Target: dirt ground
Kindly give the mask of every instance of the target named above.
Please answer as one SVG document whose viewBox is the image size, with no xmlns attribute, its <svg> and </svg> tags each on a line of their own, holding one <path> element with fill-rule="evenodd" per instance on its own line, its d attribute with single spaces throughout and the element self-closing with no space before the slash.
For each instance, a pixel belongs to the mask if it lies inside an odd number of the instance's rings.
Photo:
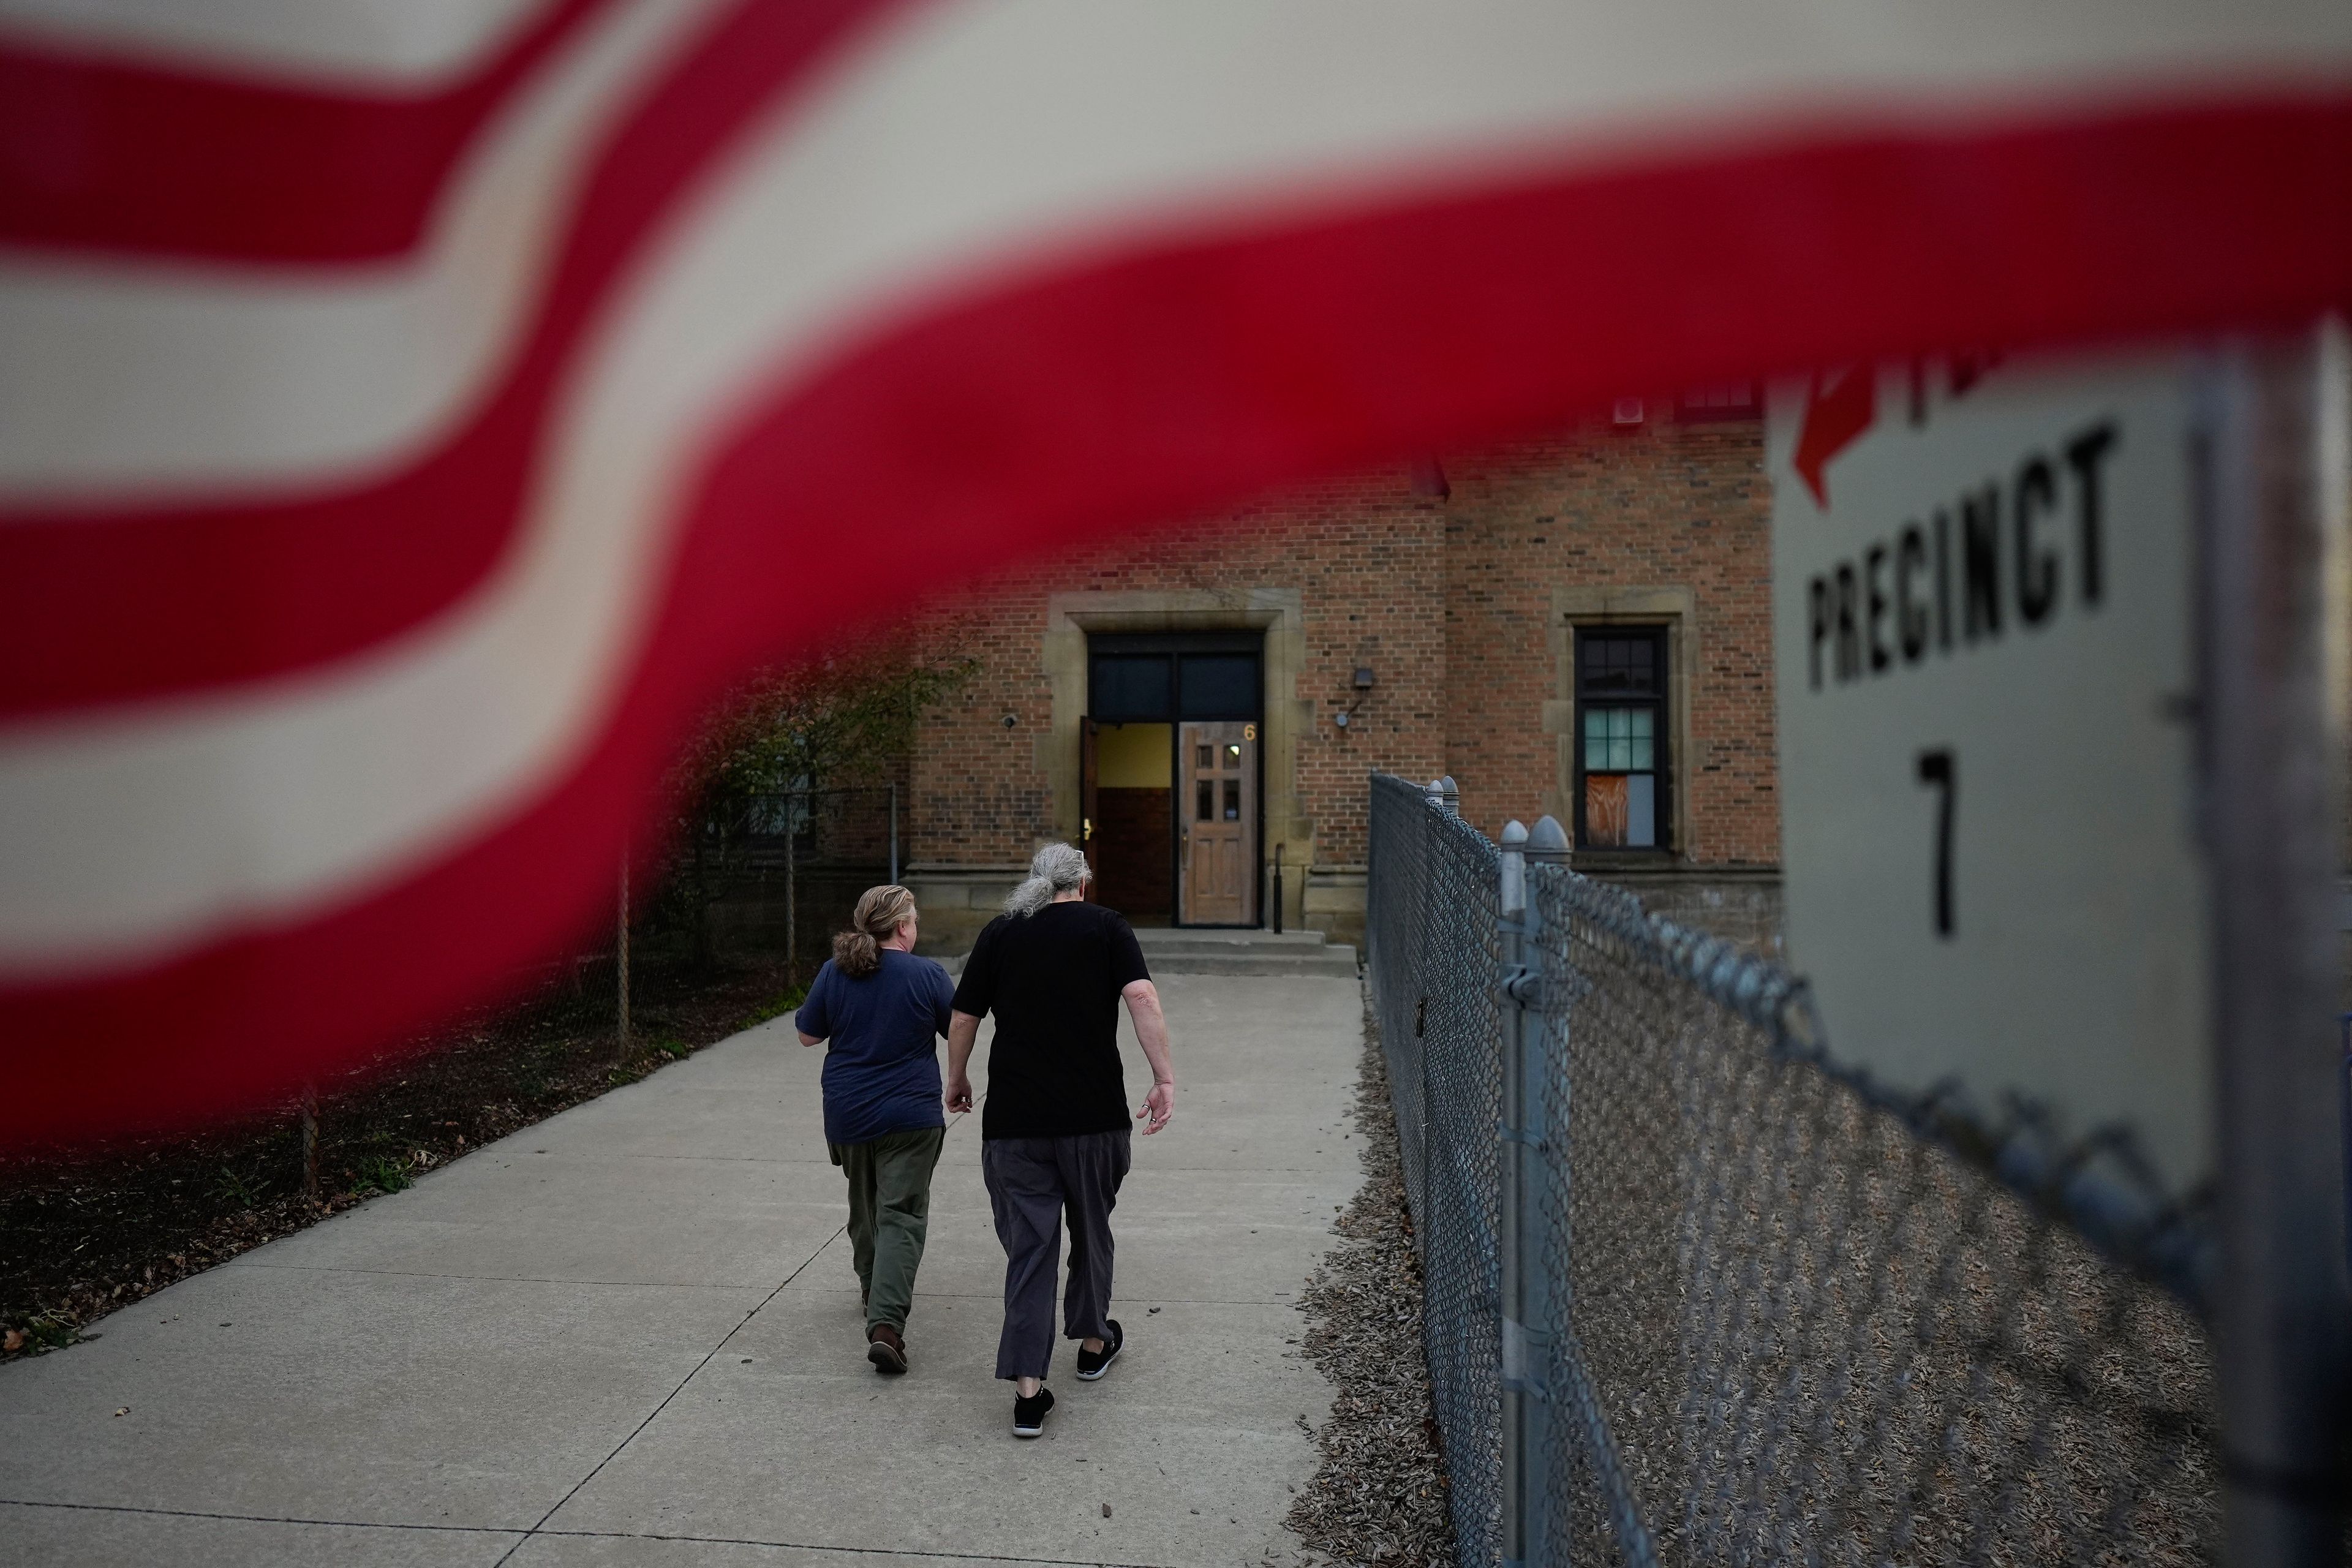
<svg viewBox="0 0 2352 1568">
<path fill-rule="evenodd" d="M 56 1155 L 0 1161 L 0 1360 L 73 1343 L 91 1321 L 183 1278 L 413 1180 L 415 1174 L 666 1065 L 793 1005 L 780 968 L 752 966 L 699 972 L 681 963 L 633 967 L 632 1048 L 625 1060 L 616 1045 L 613 973 L 604 968 L 516 1004 L 463 1018 L 424 1040 L 401 1041 L 319 1093 L 318 1192 L 305 1193 L 299 1109 L 194 1136 L 133 1142 Z"/>
</svg>

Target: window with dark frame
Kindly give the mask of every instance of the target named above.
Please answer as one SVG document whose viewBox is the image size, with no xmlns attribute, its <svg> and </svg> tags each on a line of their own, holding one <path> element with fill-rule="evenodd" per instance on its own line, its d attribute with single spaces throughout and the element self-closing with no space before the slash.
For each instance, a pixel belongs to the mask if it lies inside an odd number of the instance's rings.
<svg viewBox="0 0 2352 1568">
<path fill-rule="evenodd" d="M 1763 416 L 1763 390 L 1761 383 L 1748 382 L 1715 384 L 1689 389 L 1677 395 L 1676 417 L 1682 423 L 1733 422 L 1759 419 Z"/>
<path fill-rule="evenodd" d="M 801 775 L 782 793 L 752 795 L 745 816 L 745 831 L 755 837 L 777 840 L 790 836 L 796 854 L 814 856 L 816 851 L 816 795 L 807 775 Z"/>
<path fill-rule="evenodd" d="M 1101 722 L 1253 720 L 1262 717 L 1262 634 L 1097 634 L 1089 637 L 1088 716 Z"/>
<path fill-rule="evenodd" d="M 1666 752 L 1666 640 L 1664 627 L 1578 628 L 1575 650 L 1576 714 L 1575 842 L 1580 848 L 1655 850 L 1669 848 Z"/>
</svg>

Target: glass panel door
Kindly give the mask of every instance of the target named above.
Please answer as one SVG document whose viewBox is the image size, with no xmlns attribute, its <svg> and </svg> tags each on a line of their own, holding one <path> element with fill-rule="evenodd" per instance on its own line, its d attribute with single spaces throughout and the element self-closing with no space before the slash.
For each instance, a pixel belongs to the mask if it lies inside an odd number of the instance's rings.
<svg viewBox="0 0 2352 1568">
<path fill-rule="evenodd" d="M 1257 726 L 1253 722 L 1199 722 L 1182 724 L 1181 753 L 1187 760 L 1187 782 L 1182 793 L 1188 806 L 1180 832 L 1180 917 L 1186 924 L 1249 925 L 1257 920 Z"/>
</svg>

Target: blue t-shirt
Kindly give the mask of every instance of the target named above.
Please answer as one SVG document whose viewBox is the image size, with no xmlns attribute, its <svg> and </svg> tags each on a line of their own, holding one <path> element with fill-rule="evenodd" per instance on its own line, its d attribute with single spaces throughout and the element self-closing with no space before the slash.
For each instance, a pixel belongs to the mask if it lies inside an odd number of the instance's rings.
<svg viewBox="0 0 2352 1568">
<path fill-rule="evenodd" d="M 950 1028 L 953 987 L 942 966 L 931 960 L 885 947 L 877 973 L 856 979 L 843 973 L 830 959 L 822 965 L 795 1019 L 800 1033 L 830 1040 L 822 1077 L 825 1136 L 830 1144 L 859 1144 L 895 1131 L 943 1127 L 942 1080 L 934 1041 Z"/>
</svg>

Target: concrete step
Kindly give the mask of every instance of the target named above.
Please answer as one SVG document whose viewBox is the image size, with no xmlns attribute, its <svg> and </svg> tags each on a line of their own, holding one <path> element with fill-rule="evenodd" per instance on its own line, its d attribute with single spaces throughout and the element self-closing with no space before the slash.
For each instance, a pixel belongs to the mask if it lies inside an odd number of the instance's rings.
<svg viewBox="0 0 2352 1568">
<path fill-rule="evenodd" d="M 1136 932 L 1147 962 L 1157 973 L 1352 977 L 1357 971 L 1353 947 L 1328 943 L 1319 931 L 1276 932 L 1261 930 L 1202 928 L 1142 928 Z"/>
<path fill-rule="evenodd" d="M 1271 951 L 1313 950 L 1328 944 L 1324 932 L 1309 930 L 1277 933 L 1260 929 L 1204 927 L 1138 927 L 1135 933 L 1147 953 L 1162 951 L 1203 950 L 1223 951 L 1239 948 Z"/>
<path fill-rule="evenodd" d="M 1356 951 L 1351 945 L 1329 943 L 1320 931 L 1272 932 L 1259 930 L 1203 928 L 1139 928 L 1136 933 L 1150 968 L 1156 974 L 1173 973 L 1246 976 L 1352 978 L 1357 974 Z M 950 974 L 960 974 L 964 962 L 961 955 L 943 961 Z"/>
<path fill-rule="evenodd" d="M 1257 950 L 1236 946 L 1224 951 L 1183 951 L 1165 953 L 1146 950 L 1146 960 L 1154 973 L 1313 977 L 1352 979 L 1358 974 L 1354 947 L 1343 944 L 1328 944 L 1315 948 Z"/>
<path fill-rule="evenodd" d="M 1353 948 L 1328 943 L 1322 932 L 1310 930 L 1277 933 L 1261 929 L 1195 928 L 1138 928 L 1137 935 L 1148 963 L 1156 973 L 1331 977 L 1350 978 L 1357 973 Z"/>
</svg>

